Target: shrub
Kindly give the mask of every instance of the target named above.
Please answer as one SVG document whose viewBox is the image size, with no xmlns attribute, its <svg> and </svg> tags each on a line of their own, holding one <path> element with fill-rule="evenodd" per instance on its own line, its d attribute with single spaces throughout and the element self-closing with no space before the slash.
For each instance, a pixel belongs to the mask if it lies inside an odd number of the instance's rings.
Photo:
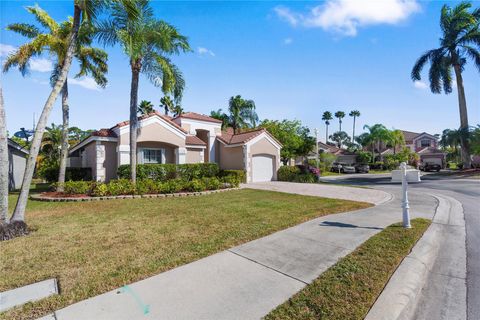
<svg viewBox="0 0 480 320">
<path fill-rule="evenodd" d="M 306 174 L 300 174 L 296 175 L 292 181 L 294 182 L 305 183 L 315 183 L 317 180 L 317 176 L 313 174 L 309 173 L 304 173 Z"/>
<path fill-rule="evenodd" d="M 109 188 L 106 184 L 102 183 L 97 183 L 99 184 L 96 184 L 92 192 L 92 195 L 95 196 L 105 196 L 109 194 Z"/>
<path fill-rule="evenodd" d="M 240 183 L 240 181 L 237 176 L 231 175 L 229 175 L 222 178 L 222 182 L 224 183 L 224 187 L 231 188 L 235 188 L 239 187 Z"/>
<path fill-rule="evenodd" d="M 372 160 L 372 156 L 370 152 L 363 151 L 359 151 L 357 154 L 357 156 L 356 160 L 361 164 L 367 164 L 371 162 Z"/>
<path fill-rule="evenodd" d="M 298 167 L 294 166 L 282 166 L 278 169 L 277 174 L 277 179 L 280 181 L 293 181 L 296 175 L 300 175 L 301 171 Z"/>
<path fill-rule="evenodd" d="M 66 181 L 64 184 L 64 193 L 69 195 L 76 194 L 89 194 L 91 193 L 94 186 L 95 182 L 91 181 Z M 59 184 L 53 184 L 56 188 Z"/>
<path fill-rule="evenodd" d="M 137 179 L 140 180 L 151 179 L 155 181 L 167 181 L 173 179 L 182 179 L 188 181 L 205 177 L 214 177 L 218 175 L 219 171 L 218 163 L 197 163 L 195 164 L 149 164 L 137 165 Z M 118 169 L 117 173 L 119 178 L 124 179 L 130 179 L 130 165 L 121 165 Z"/>
<path fill-rule="evenodd" d="M 136 187 L 130 180 L 126 179 L 119 179 L 117 180 L 112 180 L 107 184 L 106 185 L 108 190 L 107 194 L 112 196 L 121 195 L 132 195 L 136 193 Z"/>
<path fill-rule="evenodd" d="M 203 180 L 205 184 L 206 190 L 216 190 L 220 188 L 221 184 L 220 180 L 217 178 L 214 177 L 210 178 L 204 178 Z"/>
<path fill-rule="evenodd" d="M 239 183 L 246 183 L 246 172 L 243 170 L 221 170 L 219 173 L 219 177 L 234 176 L 241 182 Z"/>
<path fill-rule="evenodd" d="M 195 179 L 185 183 L 184 188 L 185 191 L 194 192 L 198 192 L 203 191 L 206 189 L 206 185 L 204 181 L 197 179 Z"/>
<path fill-rule="evenodd" d="M 185 182 L 181 180 L 177 179 L 171 179 L 161 184 L 159 192 L 164 194 L 169 193 L 176 193 L 182 191 L 184 187 Z"/>
<path fill-rule="evenodd" d="M 88 181 L 92 180 L 92 172 L 91 168 L 67 168 L 65 178 L 66 181 Z M 38 170 L 38 176 L 50 183 L 58 181 L 59 167 L 57 166 L 53 166 L 49 167 L 43 167 Z"/>
</svg>

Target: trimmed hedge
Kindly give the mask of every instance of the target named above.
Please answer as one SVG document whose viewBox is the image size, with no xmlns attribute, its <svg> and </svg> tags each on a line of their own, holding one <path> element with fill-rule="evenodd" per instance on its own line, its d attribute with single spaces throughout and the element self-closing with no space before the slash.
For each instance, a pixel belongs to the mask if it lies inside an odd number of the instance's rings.
<svg viewBox="0 0 480 320">
<path fill-rule="evenodd" d="M 151 179 L 155 181 L 162 182 L 174 179 L 180 179 L 189 181 L 206 177 L 216 177 L 219 173 L 219 168 L 217 163 L 197 163 L 195 164 L 145 164 L 137 165 L 137 180 Z M 130 165 L 121 165 L 118 169 L 117 173 L 119 179 L 129 179 L 131 174 Z"/>
<path fill-rule="evenodd" d="M 319 172 L 316 168 L 305 166 L 281 166 L 277 172 L 277 177 L 279 181 L 297 182 L 304 183 L 313 183 L 317 182 L 317 176 Z"/>
<path fill-rule="evenodd" d="M 239 187 L 240 181 L 236 176 L 226 176 L 222 178 L 208 177 L 197 179 L 193 179 L 189 181 L 178 179 L 171 179 L 163 182 L 150 179 L 138 180 L 135 185 L 130 180 L 126 179 L 113 180 L 107 183 L 92 181 L 68 181 L 64 183 L 64 193 L 68 195 L 82 194 L 95 197 L 104 196 L 132 195 L 155 194 L 166 194 L 182 192 L 197 192 L 209 190 L 213 190 Z M 55 188 L 59 184 L 54 184 Z"/>
<path fill-rule="evenodd" d="M 293 181 L 297 175 L 301 174 L 301 170 L 298 167 L 294 166 L 282 166 L 278 169 L 277 174 L 277 179 L 280 181 Z"/>
<path fill-rule="evenodd" d="M 80 168 L 71 167 L 66 168 L 66 172 L 65 181 L 87 181 L 92 180 L 92 168 Z M 41 175 L 39 171 L 40 176 L 48 182 L 50 183 L 58 181 L 59 167 L 52 167 L 41 170 Z"/>
<path fill-rule="evenodd" d="M 237 178 L 238 178 L 239 181 L 243 183 L 246 183 L 246 172 L 243 170 L 220 170 L 219 177 L 233 176 Z"/>
</svg>

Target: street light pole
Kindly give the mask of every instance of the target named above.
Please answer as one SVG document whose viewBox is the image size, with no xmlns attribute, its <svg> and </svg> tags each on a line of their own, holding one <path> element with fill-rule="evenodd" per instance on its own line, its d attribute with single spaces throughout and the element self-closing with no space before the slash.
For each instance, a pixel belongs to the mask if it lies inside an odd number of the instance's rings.
<svg viewBox="0 0 480 320">
<path fill-rule="evenodd" d="M 405 162 L 401 162 L 400 166 L 402 177 L 402 190 L 403 198 L 402 202 L 403 216 L 403 227 L 406 228 L 411 228 L 410 220 L 409 207 L 408 192 L 407 187 L 408 189 L 407 173 L 406 168 L 407 170 L 407 166 Z"/>
<path fill-rule="evenodd" d="M 316 141 L 316 166 L 318 170 L 319 173 L 317 177 L 318 181 L 319 182 L 320 182 L 320 178 L 319 161 L 319 157 L 318 140 L 318 130 L 316 127 L 314 130 Z"/>
</svg>

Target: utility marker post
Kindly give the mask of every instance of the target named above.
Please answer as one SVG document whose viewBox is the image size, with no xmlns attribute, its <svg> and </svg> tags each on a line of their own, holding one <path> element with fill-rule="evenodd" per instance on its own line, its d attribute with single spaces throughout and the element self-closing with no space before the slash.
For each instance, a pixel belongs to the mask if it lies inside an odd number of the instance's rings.
<svg viewBox="0 0 480 320">
<path fill-rule="evenodd" d="M 402 190 L 403 198 L 402 202 L 403 216 L 403 227 L 406 228 L 411 228 L 410 220 L 409 207 L 408 192 L 407 187 L 408 189 L 407 173 L 406 168 L 407 170 L 407 166 L 405 162 L 401 162 L 400 166 L 402 178 Z"/>
<path fill-rule="evenodd" d="M 314 130 L 316 141 L 316 166 L 319 172 L 318 176 L 317 177 L 317 182 L 320 182 L 320 176 L 319 161 L 319 157 L 318 140 L 318 130 L 316 127 Z"/>
</svg>

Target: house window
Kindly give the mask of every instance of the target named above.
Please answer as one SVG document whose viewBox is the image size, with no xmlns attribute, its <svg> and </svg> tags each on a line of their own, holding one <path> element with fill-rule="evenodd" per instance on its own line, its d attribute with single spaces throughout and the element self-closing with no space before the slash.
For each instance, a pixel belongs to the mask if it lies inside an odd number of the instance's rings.
<svg viewBox="0 0 480 320">
<path fill-rule="evenodd" d="M 146 164 L 161 164 L 162 162 L 162 150 L 160 149 L 144 149 L 142 150 L 143 158 L 143 163 Z"/>
<path fill-rule="evenodd" d="M 422 149 L 424 147 L 430 147 L 431 143 L 432 142 L 428 139 L 422 139 L 421 141 L 421 145 Z"/>
</svg>

